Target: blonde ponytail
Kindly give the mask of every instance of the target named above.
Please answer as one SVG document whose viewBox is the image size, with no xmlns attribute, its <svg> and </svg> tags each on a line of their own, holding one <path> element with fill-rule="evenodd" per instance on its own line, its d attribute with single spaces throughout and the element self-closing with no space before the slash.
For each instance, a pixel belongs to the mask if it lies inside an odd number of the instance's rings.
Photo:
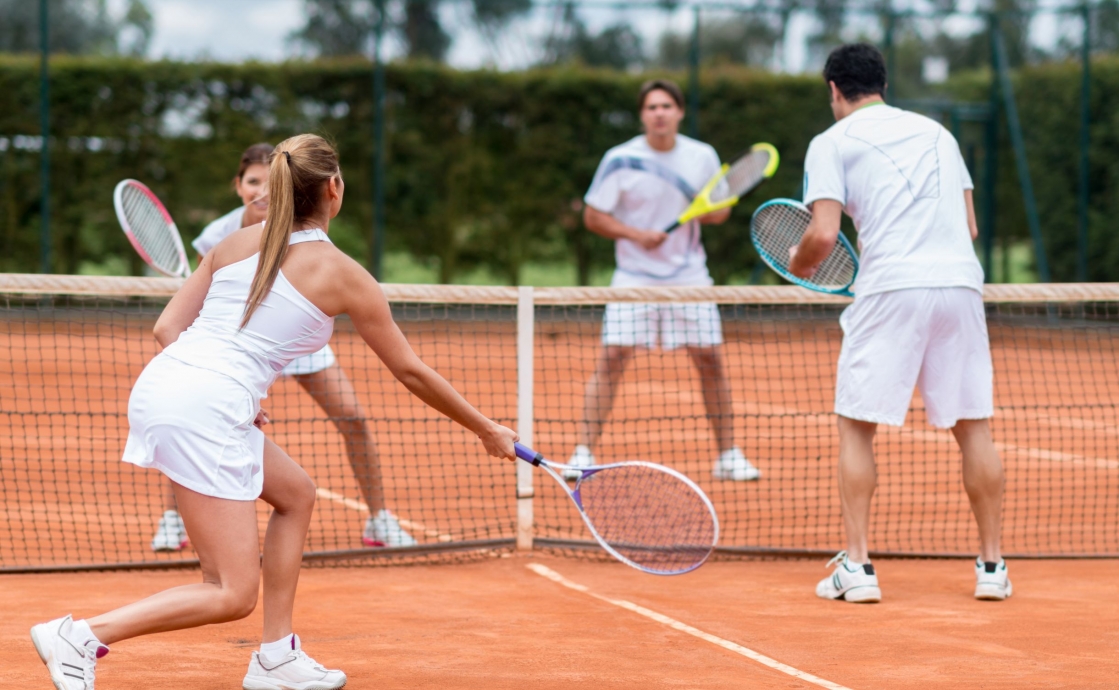
<svg viewBox="0 0 1119 690">
<path fill-rule="evenodd" d="M 288 251 L 291 236 L 295 223 L 310 220 L 321 207 L 326 182 L 339 173 L 337 154 L 330 144 L 317 135 L 304 134 L 287 139 L 278 145 L 272 155 L 269 172 L 269 206 L 260 244 L 260 254 L 257 269 L 252 282 L 241 327 L 245 327 L 255 311 L 270 292 Z"/>
</svg>

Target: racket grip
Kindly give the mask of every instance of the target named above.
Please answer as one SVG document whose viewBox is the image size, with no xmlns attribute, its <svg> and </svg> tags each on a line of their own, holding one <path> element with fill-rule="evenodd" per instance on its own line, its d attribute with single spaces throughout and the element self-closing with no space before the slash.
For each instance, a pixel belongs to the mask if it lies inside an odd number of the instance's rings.
<svg viewBox="0 0 1119 690">
<path fill-rule="evenodd" d="M 663 233 L 670 233 L 676 229 L 680 227 L 681 224 L 679 220 L 677 220 L 671 225 L 664 229 Z"/>
<path fill-rule="evenodd" d="M 543 459 L 543 456 L 530 448 L 516 441 L 514 445 L 517 457 L 530 463 L 538 467 L 540 463 Z"/>
</svg>

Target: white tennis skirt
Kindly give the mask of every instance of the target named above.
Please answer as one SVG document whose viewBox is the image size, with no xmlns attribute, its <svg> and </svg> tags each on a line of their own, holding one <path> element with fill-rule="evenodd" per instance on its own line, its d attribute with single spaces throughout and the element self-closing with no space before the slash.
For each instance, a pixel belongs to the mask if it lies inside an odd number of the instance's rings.
<svg viewBox="0 0 1119 690">
<path fill-rule="evenodd" d="M 254 424 L 258 403 L 246 387 L 226 375 L 190 365 L 161 354 L 152 360 L 138 378 L 129 398 L 128 415 L 130 430 L 122 460 L 139 466 L 158 469 L 173 481 L 201 494 L 231 500 L 255 500 L 262 492 L 264 435 Z"/>
<path fill-rule="evenodd" d="M 322 349 L 314 353 L 297 358 L 287 365 L 281 373 L 285 376 L 293 376 L 306 375 L 320 372 L 334 365 L 336 361 L 335 355 L 329 345 L 325 345 Z"/>
</svg>

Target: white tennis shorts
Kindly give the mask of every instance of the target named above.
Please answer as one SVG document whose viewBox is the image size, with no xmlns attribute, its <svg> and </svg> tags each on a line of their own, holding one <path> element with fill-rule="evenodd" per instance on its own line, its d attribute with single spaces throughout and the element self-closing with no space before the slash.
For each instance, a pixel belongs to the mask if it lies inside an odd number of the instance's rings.
<svg viewBox="0 0 1119 690">
<path fill-rule="evenodd" d="M 603 344 L 607 346 L 638 346 L 652 349 L 658 346 L 667 351 L 684 346 L 711 347 L 723 343 L 720 313 L 714 303 L 688 303 L 666 304 L 644 303 L 614 303 L 606 305 L 602 334 Z"/>
<path fill-rule="evenodd" d="M 322 349 L 314 353 L 300 357 L 292 361 L 283 369 L 282 374 L 286 376 L 294 376 L 312 374 L 322 371 L 334 365 L 336 360 L 333 352 L 329 345 L 325 345 Z"/>
<path fill-rule="evenodd" d="M 938 428 L 952 428 L 960 419 L 985 419 L 993 416 L 993 374 L 984 307 L 981 294 L 965 287 L 896 290 L 860 297 L 841 314 L 840 323 L 844 333 L 837 374 L 835 413 L 852 419 L 903 426 L 916 383 L 924 400 L 929 422 Z"/>
</svg>

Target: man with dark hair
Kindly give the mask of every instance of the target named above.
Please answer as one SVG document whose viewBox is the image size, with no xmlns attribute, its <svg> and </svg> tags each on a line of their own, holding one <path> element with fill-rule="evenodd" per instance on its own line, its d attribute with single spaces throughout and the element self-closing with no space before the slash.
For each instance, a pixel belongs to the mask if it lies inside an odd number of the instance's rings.
<svg viewBox="0 0 1119 690">
<path fill-rule="evenodd" d="M 623 287 L 660 286 L 712 286 L 700 237 L 700 223 L 722 223 L 730 216 L 727 208 L 690 221 L 670 234 L 664 232 L 708 180 L 720 170 L 719 158 L 712 147 L 678 133 L 684 115 L 683 96 L 677 84 L 662 79 L 646 82 L 640 90 L 639 111 L 645 133 L 607 151 L 585 196 L 584 224 L 590 231 L 616 241 L 616 268 L 611 285 Z M 722 331 L 717 305 L 700 303 L 652 304 L 607 304 L 602 334 L 603 347 L 585 391 L 585 404 L 577 446 L 568 464 L 582 468 L 596 463 L 591 451 L 611 410 L 617 385 L 637 347 L 672 349 L 685 347 L 699 374 L 706 411 L 713 429 L 718 451 L 713 470 L 715 478 L 739 481 L 755 480 L 761 475 L 735 444 L 731 390 L 721 356 Z"/>
<path fill-rule="evenodd" d="M 853 290 L 856 300 L 840 317 L 844 337 L 838 363 L 835 406 L 840 440 L 838 478 L 848 547 L 831 562 L 838 564 L 832 575 L 817 584 L 818 597 L 872 603 L 881 599 L 877 576 L 869 561 L 867 537 L 876 478 L 873 444 L 877 423 L 903 426 L 915 384 L 919 388 L 931 425 L 952 430 L 962 452 L 963 480 L 979 530 L 980 555 L 975 564 L 976 599 L 1003 600 L 1013 591 L 1000 550 L 1000 515 L 1004 481 L 1002 466 L 988 426 L 993 412 L 993 374 L 982 294 L 983 272 L 971 244 L 977 236 L 971 180 L 954 137 L 937 122 L 883 103 L 887 73 L 881 54 L 869 44 L 845 45 L 830 53 L 824 71 L 836 124 L 812 140 L 806 156 L 804 202 L 812 208 L 812 221 L 799 246 L 791 250 L 790 271 L 808 278 L 835 246 L 843 211 L 853 219 L 859 238 L 861 265 Z"/>
</svg>

